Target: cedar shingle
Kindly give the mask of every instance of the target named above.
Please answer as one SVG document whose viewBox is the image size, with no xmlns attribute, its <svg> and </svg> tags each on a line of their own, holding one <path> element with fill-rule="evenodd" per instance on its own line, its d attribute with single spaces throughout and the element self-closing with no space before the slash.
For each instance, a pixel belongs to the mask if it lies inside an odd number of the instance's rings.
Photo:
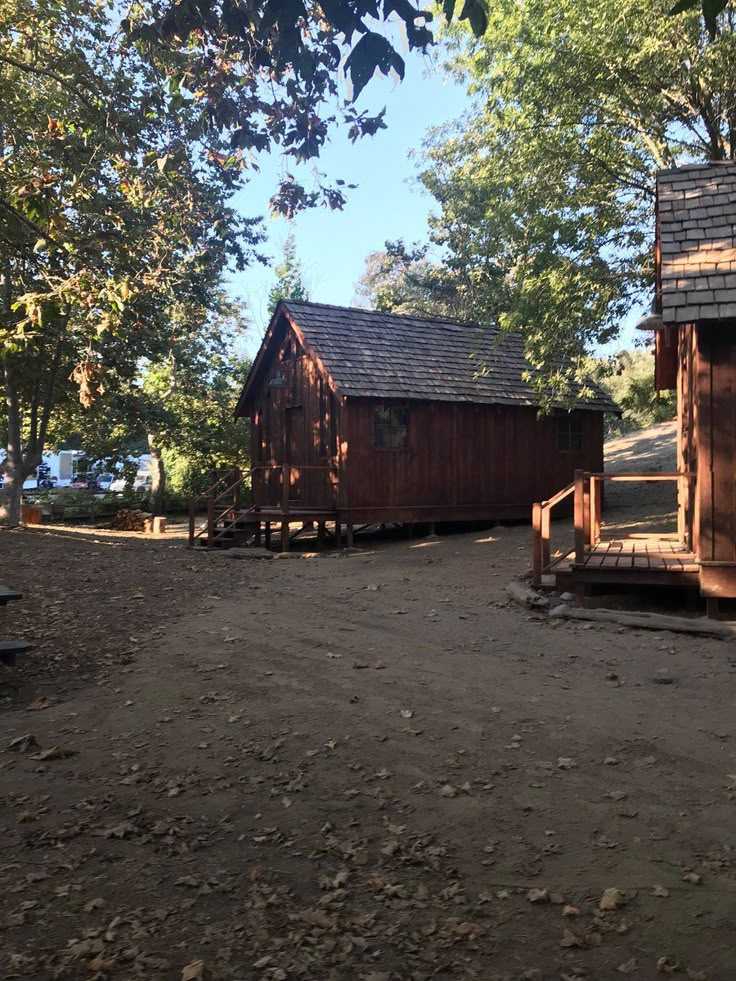
<svg viewBox="0 0 736 981">
<path fill-rule="evenodd" d="M 736 299 L 736 164 L 731 161 L 692 165 L 659 173 L 657 180 L 657 205 L 660 253 L 659 275 L 662 286 L 663 317 L 667 323 L 684 323 L 700 319 L 733 316 L 722 312 L 727 306 L 731 309 Z"/>
<path fill-rule="evenodd" d="M 540 401 L 524 374 L 533 371 L 525 358 L 523 338 L 520 334 L 453 321 L 402 316 L 376 311 L 286 300 L 283 305 L 308 344 L 323 363 L 341 394 L 350 397 L 392 398 L 534 406 Z M 599 411 L 619 411 L 610 398 L 599 386 L 591 383 L 589 397 L 578 386 L 573 393 L 573 400 L 579 407 Z"/>
</svg>

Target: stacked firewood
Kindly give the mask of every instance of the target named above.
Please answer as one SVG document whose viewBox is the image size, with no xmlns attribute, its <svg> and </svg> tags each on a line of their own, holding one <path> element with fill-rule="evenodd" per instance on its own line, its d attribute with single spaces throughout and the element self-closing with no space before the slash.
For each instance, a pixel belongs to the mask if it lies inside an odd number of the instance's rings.
<svg viewBox="0 0 736 981">
<path fill-rule="evenodd" d="M 141 510 L 136 510 L 121 508 L 115 515 L 110 524 L 111 529 L 130 531 L 150 531 L 152 527 L 153 516 L 149 513 Z"/>
</svg>

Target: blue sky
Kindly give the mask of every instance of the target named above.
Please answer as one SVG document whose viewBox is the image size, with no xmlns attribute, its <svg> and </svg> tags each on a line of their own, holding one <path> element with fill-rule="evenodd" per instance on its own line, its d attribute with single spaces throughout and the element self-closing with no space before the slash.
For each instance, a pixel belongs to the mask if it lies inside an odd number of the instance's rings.
<svg viewBox="0 0 736 981">
<path fill-rule="evenodd" d="M 468 105 L 465 91 L 433 65 L 427 57 L 407 54 L 404 82 L 375 76 L 357 100 L 357 109 L 376 113 L 385 106 L 387 129 L 352 145 L 343 133 L 334 131 L 333 138 L 317 164 L 330 180 L 340 178 L 359 186 L 348 193 L 348 202 L 342 212 L 318 208 L 301 214 L 291 221 L 268 218 L 268 202 L 283 166 L 283 157 L 262 157 L 259 161 L 261 171 L 238 197 L 237 205 L 245 215 L 264 215 L 269 238 L 268 254 L 278 257 L 283 240 L 293 231 L 312 300 L 329 303 L 350 304 L 367 255 L 383 248 L 385 241 L 403 238 L 408 242 L 425 240 L 432 198 L 415 183 L 416 165 L 408 158 L 411 150 L 419 147 L 428 128 L 456 119 Z M 254 324 L 248 347 L 251 355 L 259 343 L 268 318 L 267 295 L 274 278 L 272 269 L 258 266 L 232 277 L 233 290 L 246 301 Z M 311 167 L 293 168 L 289 169 L 310 183 Z"/>
<path fill-rule="evenodd" d="M 351 304 L 367 255 L 382 249 L 386 240 L 425 241 L 434 201 L 416 182 L 417 164 L 408 157 L 413 149 L 419 149 L 428 129 L 456 120 L 469 106 L 467 93 L 428 58 L 417 54 L 406 54 L 406 76 L 403 82 L 379 76 L 374 77 L 358 99 L 357 109 L 377 113 L 385 106 L 387 129 L 351 145 L 343 131 L 333 130 L 333 137 L 317 164 L 330 183 L 339 177 L 359 187 L 348 192 L 348 202 L 342 212 L 319 208 L 300 213 L 293 221 L 269 218 L 268 203 L 284 166 L 310 185 L 312 166 L 296 168 L 279 155 L 260 157 L 260 171 L 237 199 L 238 208 L 247 216 L 262 215 L 270 239 L 263 251 L 278 259 L 283 241 L 290 232 L 294 234 L 311 299 L 324 303 Z M 233 291 L 245 301 L 253 326 L 245 344 L 247 355 L 255 355 L 270 315 L 267 296 L 275 277 L 272 268 L 257 265 L 232 278 Z M 608 355 L 634 342 L 636 332 L 631 330 L 641 311 L 632 311 L 618 340 L 600 351 Z M 348 96 L 342 81 L 341 96 Z"/>
</svg>

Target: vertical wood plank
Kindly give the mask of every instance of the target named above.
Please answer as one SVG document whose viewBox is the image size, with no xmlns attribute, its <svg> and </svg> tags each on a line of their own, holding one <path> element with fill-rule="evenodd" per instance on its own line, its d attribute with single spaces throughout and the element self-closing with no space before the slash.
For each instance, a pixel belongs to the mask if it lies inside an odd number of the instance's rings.
<svg viewBox="0 0 736 981">
<path fill-rule="evenodd" d="M 542 570 L 543 574 L 549 567 L 551 559 L 550 527 L 551 515 L 551 509 L 543 506 L 541 516 L 541 550 Z"/>
<path fill-rule="evenodd" d="M 542 505 L 539 503 L 534 503 L 532 507 L 532 526 L 533 540 L 532 565 L 533 581 L 536 586 L 541 585 L 543 563 L 542 556 Z"/>
<path fill-rule="evenodd" d="M 593 547 L 600 541 L 601 519 L 601 503 L 602 483 L 597 477 L 591 476 L 590 479 L 590 542 Z"/>
<path fill-rule="evenodd" d="M 697 328 L 697 355 L 698 367 L 697 371 L 698 437 L 698 458 L 697 463 L 699 508 L 700 518 L 699 539 L 700 557 L 705 560 L 714 560 L 713 537 L 713 489 L 712 470 L 713 448 L 712 403 L 712 377 L 711 354 L 708 328 L 698 323 Z"/>
<path fill-rule="evenodd" d="M 574 528 L 575 562 L 583 565 L 585 554 L 585 475 L 583 470 L 577 469 L 574 473 Z"/>
</svg>

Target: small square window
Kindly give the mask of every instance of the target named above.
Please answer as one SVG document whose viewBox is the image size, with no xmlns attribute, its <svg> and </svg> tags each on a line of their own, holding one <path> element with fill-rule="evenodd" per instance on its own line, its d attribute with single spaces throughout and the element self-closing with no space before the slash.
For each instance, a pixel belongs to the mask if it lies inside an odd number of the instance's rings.
<svg viewBox="0 0 736 981">
<path fill-rule="evenodd" d="M 408 444 L 408 410 L 406 406 L 396 405 L 398 406 L 382 406 L 376 407 L 374 415 L 374 443 L 376 447 L 390 449 L 405 449 Z"/>
<path fill-rule="evenodd" d="M 562 452 L 580 452 L 582 449 L 582 430 L 581 421 L 579 417 L 572 415 L 558 416 L 557 425 L 557 432 L 558 450 Z"/>
</svg>

